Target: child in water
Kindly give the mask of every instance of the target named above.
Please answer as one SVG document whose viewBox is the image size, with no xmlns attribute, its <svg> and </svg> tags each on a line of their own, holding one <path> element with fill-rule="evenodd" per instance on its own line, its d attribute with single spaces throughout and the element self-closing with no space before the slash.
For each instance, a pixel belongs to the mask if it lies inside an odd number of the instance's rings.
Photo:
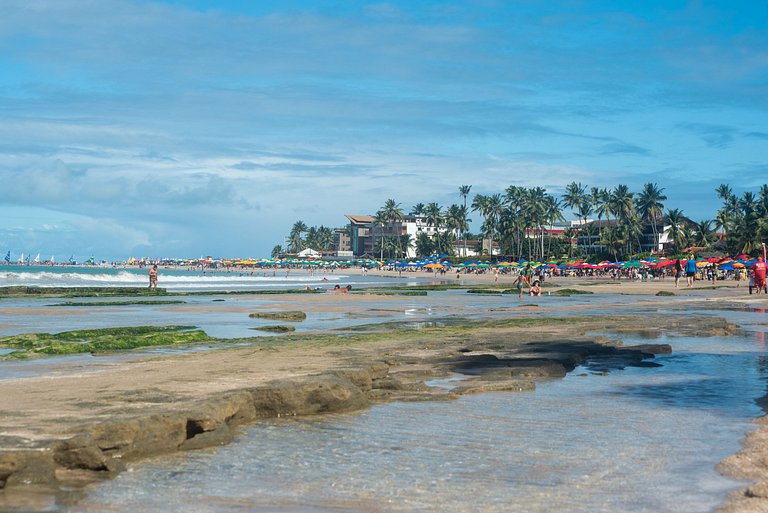
<svg viewBox="0 0 768 513">
<path fill-rule="evenodd" d="M 530 296 L 541 296 L 541 291 L 540 284 L 539 280 L 534 280 L 534 281 L 530 288 L 529 292 Z"/>
</svg>

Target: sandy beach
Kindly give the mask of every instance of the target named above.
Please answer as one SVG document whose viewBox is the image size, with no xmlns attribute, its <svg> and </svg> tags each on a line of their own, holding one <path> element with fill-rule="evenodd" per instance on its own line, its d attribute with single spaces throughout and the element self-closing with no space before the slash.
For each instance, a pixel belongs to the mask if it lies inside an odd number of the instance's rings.
<svg viewBox="0 0 768 513">
<path fill-rule="evenodd" d="M 686 318 L 635 312 L 636 308 L 671 308 L 669 297 L 656 298 L 657 291 L 674 292 L 676 305 L 705 305 L 710 302 L 767 306 L 768 301 L 731 282 L 675 289 L 673 279 L 648 282 L 611 282 L 577 278 L 554 278 L 544 292 L 565 288 L 616 295 L 618 313 L 605 316 L 578 315 L 580 310 L 588 313 L 590 305 L 573 305 L 568 319 L 549 317 L 546 303 L 536 307 L 537 316 L 479 321 L 465 319 L 455 325 L 413 330 L 392 327 L 342 336 L 320 332 L 290 336 L 271 342 L 176 355 L 143 356 L 57 368 L 43 376 L 7 380 L 2 383 L 0 433 L 0 506 L 12 504 L 19 491 L 34 486 L 55 490 L 121 471 L 125 463 L 160 453 L 203 448 L 228 443 L 239 426 L 274 416 L 303 415 L 356 410 L 381 401 L 451 400 L 463 394 L 505 390 L 510 392 L 535 389 L 537 381 L 561 377 L 587 358 L 608 353 L 626 361 L 638 361 L 672 349 L 651 343 L 641 347 L 623 347 L 620 333 L 694 333 L 698 336 L 734 334 L 739 328 L 711 315 L 688 314 Z M 768 422 L 760 418 L 757 430 L 749 432 L 743 451 L 722 464 L 723 472 L 758 483 L 733 495 L 722 511 L 768 511 Z M 351 294 L 301 295 L 304 310 L 352 313 L 366 309 L 366 300 L 396 306 L 402 298 L 355 291 Z M 512 287 L 512 276 L 454 275 L 435 276 L 437 281 Z M 459 372 L 470 376 L 459 389 L 449 391 L 424 385 L 429 378 L 452 376 Z M 293 310 L 297 295 L 276 296 L 271 310 Z M 535 298 L 507 297 L 499 308 L 516 309 Z M 235 301 L 215 308 L 246 311 Z M 400 280 L 399 272 L 367 271 Z M 169 306 L 164 309 L 195 308 L 205 316 L 205 307 Z M 618 336 L 589 335 L 609 330 Z M 622 295 L 633 295 L 633 301 L 617 300 Z"/>
</svg>

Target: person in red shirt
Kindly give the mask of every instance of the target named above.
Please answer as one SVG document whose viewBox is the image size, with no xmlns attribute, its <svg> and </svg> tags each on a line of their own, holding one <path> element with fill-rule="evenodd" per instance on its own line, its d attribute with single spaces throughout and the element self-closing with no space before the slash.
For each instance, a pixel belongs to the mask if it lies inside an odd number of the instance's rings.
<svg viewBox="0 0 768 513">
<path fill-rule="evenodd" d="M 766 273 L 767 269 L 765 261 L 763 256 L 759 256 L 756 263 L 752 267 L 754 283 L 756 289 L 756 293 L 759 294 L 764 291 L 766 284 Z M 765 244 L 763 244 L 763 249 L 765 252 Z"/>
</svg>

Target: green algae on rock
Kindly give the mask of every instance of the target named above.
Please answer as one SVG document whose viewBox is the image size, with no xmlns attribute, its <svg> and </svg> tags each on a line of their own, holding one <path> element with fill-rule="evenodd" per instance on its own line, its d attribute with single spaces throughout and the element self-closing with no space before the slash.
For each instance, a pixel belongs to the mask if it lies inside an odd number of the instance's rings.
<svg viewBox="0 0 768 513">
<path fill-rule="evenodd" d="M 290 322 L 303 322 L 306 318 L 306 313 L 299 311 L 284 311 L 280 312 L 258 312 L 250 314 L 249 317 L 254 318 L 277 320 L 282 320 Z"/>
<path fill-rule="evenodd" d="M 591 291 L 587 291 L 576 289 L 566 288 L 564 289 L 560 289 L 551 293 L 554 295 L 558 295 L 565 296 L 576 295 L 595 294 Z"/>
<path fill-rule="evenodd" d="M 148 305 L 184 304 L 187 302 L 180 300 L 128 300 L 126 301 L 105 301 L 83 302 L 76 302 L 72 301 L 70 302 L 56 303 L 47 306 L 58 307 L 87 307 L 110 306 Z"/>
<path fill-rule="evenodd" d="M 0 297 L 13 297 L 24 296 L 47 297 L 104 297 L 127 296 L 150 296 L 167 295 L 166 289 L 162 288 L 153 289 L 149 289 L 145 287 L 46 287 L 24 286 L 7 286 L 5 287 L 0 287 Z"/>
<path fill-rule="evenodd" d="M 0 338 L 0 347 L 14 350 L 11 354 L 4 355 L 4 359 L 26 358 L 31 356 L 58 355 L 125 350 L 147 347 L 168 346 L 212 340 L 204 331 L 192 326 L 141 326 L 139 327 L 127 327 L 70 331 L 53 334 L 45 333 L 24 334 Z"/>
<path fill-rule="evenodd" d="M 268 332 L 279 333 L 291 332 L 295 331 L 295 327 L 291 326 L 283 325 L 272 325 L 268 326 L 254 327 L 249 329 Z"/>
</svg>

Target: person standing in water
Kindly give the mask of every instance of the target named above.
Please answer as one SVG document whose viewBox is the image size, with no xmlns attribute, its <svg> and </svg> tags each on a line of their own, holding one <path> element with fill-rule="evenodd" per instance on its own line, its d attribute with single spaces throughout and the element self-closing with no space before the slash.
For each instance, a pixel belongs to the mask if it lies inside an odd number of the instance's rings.
<svg viewBox="0 0 768 513">
<path fill-rule="evenodd" d="M 149 272 L 149 288 L 157 288 L 158 272 L 158 270 L 157 265 L 153 265 Z"/>
</svg>

